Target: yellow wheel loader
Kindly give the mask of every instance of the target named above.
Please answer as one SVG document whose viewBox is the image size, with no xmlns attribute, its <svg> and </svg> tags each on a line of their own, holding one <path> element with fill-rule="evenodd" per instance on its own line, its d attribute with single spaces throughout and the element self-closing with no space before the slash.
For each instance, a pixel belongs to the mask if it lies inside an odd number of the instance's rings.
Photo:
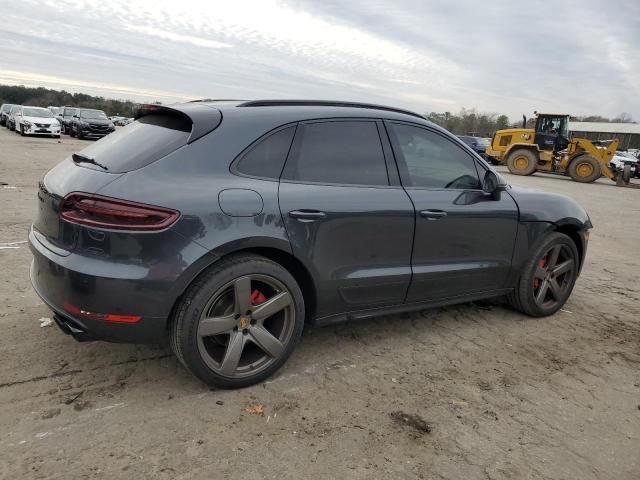
<svg viewBox="0 0 640 480">
<path fill-rule="evenodd" d="M 591 183 L 604 175 L 620 185 L 628 185 L 631 175 L 631 167 L 627 166 L 619 170 L 609 164 L 618 146 L 618 139 L 595 142 L 579 138 L 569 139 L 569 115 L 565 114 L 536 113 L 535 128 L 526 128 L 527 119 L 523 115 L 523 125 L 521 129 L 508 129 L 496 131 L 486 151 L 488 160 L 497 164 L 506 164 L 510 172 L 517 175 L 530 175 L 537 171 L 567 175 L 577 182 Z"/>
</svg>

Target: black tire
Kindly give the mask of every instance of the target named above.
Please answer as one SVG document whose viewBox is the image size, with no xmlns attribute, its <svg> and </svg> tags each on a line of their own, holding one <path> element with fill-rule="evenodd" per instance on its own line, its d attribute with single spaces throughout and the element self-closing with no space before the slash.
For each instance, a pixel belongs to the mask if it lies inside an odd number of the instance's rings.
<svg viewBox="0 0 640 480">
<path fill-rule="evenodd" d="M 69 129 L 69 133 L 70 137 L 75 137 L 75 133 L 72 125 L 71 127 L 70 125 Z"/>
<path fill-rule="evenodd" d="M 517 175 L 531 175 L 536 171 L 538 160 L 537 155 L 532 151 L 528 149 L 524 149 L 520 148 L 510 153 L 507 159 L 507 166 L 510 172 L 511 173 Z"/>
<path fill-rule="evenodd" d="M 598 179 L 602 175 L 601 166 L 597 159 L 590 155 L 581 155 L 573 160 L 569 166 L 568 171 L 570 177 L 575 181 L 582 183 L 591 183 Z"/>
<path fill-rule="evenodd" d="M 533 250 L 531 257 L 526 263 L 513 293 L 509 295 L 508 300 L 512 307 L 521 312 L 534 317 L 542 317 L 554 314 L 563 306 L 573 290 L 579 269 L 579 255 L 575 243 L 565 234 L 554 232 L 545 237 Z M 543 280 L 541 269 L 549 268 L 553 269 L 566 265 L 569 269 L 559 275 L 552 275 L 552 279 L 558 287 L 556 295 L 549 280 Z M 557 247 L 560 253 L 555 262 L 551 264 L 553 258 L 548 258 Z M 537 295 L 541 293 L 544 281 L 548 282 L 548 287 L 542 295 L 542 301 L 538 300 Z M 558 265 L 557 261 L 562 254 L 563 261 Z M 542 264 L 547 258 L 548 266 Z M 553 297 L 555 299 L 546 301 L 549 297 Z"/>
<path fill-rule="evenodd" d="M 83 135 L 81 130 L 79 129 L 77 129 L 77 138 L 81 140 L 84 139 L 84 135 Z"/>
<path fill-rule="evenodd" d="M 262 256 L 245 254 L 230 256 L 213 265 L 190 286 L 175 309 L 170 330 L 170 341 L 173 352 L 185 368 L 208 385 L 221 388 L 242 388 L 262 381 L 277 371 L 286 361 L 298 343 L 304 326 L 305 309 L 303 295 L 294 277 L 282 266 Z M 248 314 L 238 315 L 237 285 L 249 278 L 249 290 L 252 295 L 262 279 L 276 283 L 282 287 L 274 296 L 263 298 L 260 302 L 267 302 L 287 292 L 288 305 L 256 325 L 252 313 L 257 313 L 259 305 L 251 303 Z M 282 323 L 282 333 L 268 332 L 279 341 L 277 355 L 271 355 L 256 342 L 253 329 L 264 330 L 270 318 Z M 207 317 L 215 317 L 219 320 L 231 321 L 234 326 L 225 325 L 226 331 L 223 335 L 204 333 L 200 329 Z M 224 373 L 225 360 L 230 356 L 232 339 L 238 338 L 244 336 L 237 361 L 229 374 Z M 225 310 L 214 313 L 215 306 L 227 297 L 224 293 L 231 289 L 232 299 L 231 311 Z M 249 357 L 248 365 L 241 365 L 244 353 L 263 357 L 255 362 L 256 373 L 252 373 L 253 365 Z M 217 365 L 209 349 L 223 352 Z"/>
</svg>

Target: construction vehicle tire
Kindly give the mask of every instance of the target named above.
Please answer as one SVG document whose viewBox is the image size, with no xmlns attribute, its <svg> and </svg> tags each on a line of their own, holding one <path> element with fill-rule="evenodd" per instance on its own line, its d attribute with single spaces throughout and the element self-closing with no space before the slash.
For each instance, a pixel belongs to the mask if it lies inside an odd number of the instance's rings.
<svg viewBox="0 0 640 480">
<path fill-rule="evenodd" d="M 517 175 L 530 175 L 536 171 L 538 160 L 537 156 L 533 151 L 526 149 L 518 149 L 508 155 L 507 166 L 510 172 L 511 173 Z"/>
<path fill-rule="evenodd" d="M 598 179 L 602 174 L 601 168 L 600 164 L 596 158 L 590 155 L 581 155 L 573 160 L 569 166 L 568 171 L 570 177 L 575 181 L 583 183 L 591 183 Z"/>
</svg>

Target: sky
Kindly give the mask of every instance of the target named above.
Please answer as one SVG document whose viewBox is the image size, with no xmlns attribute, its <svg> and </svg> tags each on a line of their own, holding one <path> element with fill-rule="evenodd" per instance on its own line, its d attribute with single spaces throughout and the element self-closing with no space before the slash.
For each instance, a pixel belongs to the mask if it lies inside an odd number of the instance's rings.
<svg viewBox="0 0 640 480">
<path fill-rule="evenodd" d="M 513 121 L 536 110 L 584 115 L 595 114 L 613 117 L 625 111 L 640 121 L 640 2 L 636 0 L 564 0 L 527 2 L 459 0 L 233 0 L 229 1 L 167 0 L 26 0 L 14 1 L 0 0 L 0 83 L 45 87 L 139 101 L 175 102 L 202 98 L 260 99 L 287 98 L 346 100 L 386 104 L 421 112 L 458 112 L 462 107 L 507 114 Z"/>
</svg>

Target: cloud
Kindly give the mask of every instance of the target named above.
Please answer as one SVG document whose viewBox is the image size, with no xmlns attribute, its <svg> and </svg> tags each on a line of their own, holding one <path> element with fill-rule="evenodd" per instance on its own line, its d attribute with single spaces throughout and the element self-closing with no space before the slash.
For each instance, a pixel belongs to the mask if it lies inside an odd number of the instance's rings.
<svg viewBox="0 0 640 480">
<path fill-rule="evenodd" d="M 475 107 L 483 111 L 504 112 L 513 118 L 535 110 L 561 110 L 576 114 L 597 113 L 612 116 L 625 110 L 640 120 L 640 33 L 634 20 L 640 17 L 640 4 L 631 0 L 612 1 L 605 10 L 597 0 L 584 0 L 577 9 L 572 2 L 538 1 L 535 15 L 513 2 L 477 4 L 474 0 L 387 0 L 263 0 L 259 1 L 137 0 L 53 0 L 10 2 L 0 0 L 4 23 L 0 28 L 0 77 L 11 77 L 13 82 L 46 82 L 98 89 L 105 95 L 141 97 L 157 96 L 159 100 L 200 97 L 217 98 L 325 98 L 390 104 L 423 112 Z"/>
<path fill-rule="evenodd" d="M 231 45 L 224 43 L 211 40 L 204 38 L 196 37 L 189 35 L 184 35 L 148 27 L 132 25 L 126 25 L 125 28 L 130 31 L 142 33 L 148 36 L 153 36 L 167 40 L 183 43 L 206 48 L 230 48 Z"/>
</svg>

